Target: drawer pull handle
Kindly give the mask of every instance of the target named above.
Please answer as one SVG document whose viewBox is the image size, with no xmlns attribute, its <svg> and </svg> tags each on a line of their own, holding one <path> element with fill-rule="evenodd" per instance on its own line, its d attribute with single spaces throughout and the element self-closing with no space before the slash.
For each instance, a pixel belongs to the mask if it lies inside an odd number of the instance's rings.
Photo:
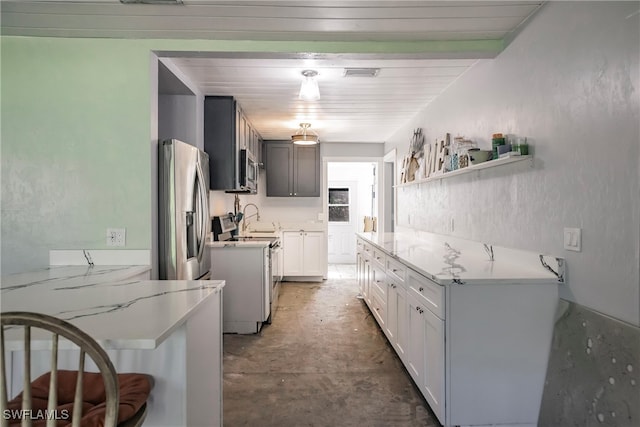
<svg viewBox="0 0 640 427">
<path fill-rule="evenodd" d="M 422 292 L 424 289 L 424 287 L 419 287 L 419 291 Z"/>
</svg>

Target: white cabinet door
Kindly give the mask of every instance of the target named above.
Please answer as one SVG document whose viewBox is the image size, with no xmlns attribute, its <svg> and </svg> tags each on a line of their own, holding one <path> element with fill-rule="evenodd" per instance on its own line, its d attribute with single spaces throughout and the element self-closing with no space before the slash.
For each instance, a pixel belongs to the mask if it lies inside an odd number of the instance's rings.
<svg viewBox="0 0 640 427">
<path fill-rule="evenodd" d="M 387 287 L 387 320 L 386 324 L 385 333 L 389 341 L 395 349 L 396 346 L 397 336 L 397 318 L 398 320 L 397 304 L 398 294 L 397 289 L 397 285 L 393 283 L 389 283 Z"/>
<path fill-rule="evenodd" d="M 444 321 L 439 318 L 426 308 L 422 314 L 424 320 L 425 342 L 425 360 L 424 387 L 423 394 L 432 409 L 440 421 L 444 421 L 444 375 L 445 371 L 444 360 Z"/>
<path fill-rule="evenodd" d="M 284 276 L 323 276 L 325 270 L 324 241 L 324 232 L 308 232 L 303 230 L 292 232 L 283 232 Z"/>
<path fill-rule="evenodd" d="M 408 294 L 408 336 L 409 338 L 407 358 L 407 367 L 410 374 L 421 390 L 423 389 L 425 364 L 425 323 L 423 319 L 423 314 L 426 309 L 412 295 Z"/>
<path fill-rule="evenodd" d="M 362 250 L 360 244 L 357 249 L 356 260 L 356 274 L 358 285 L 359 291 L 361 295 L 364 295 L 364 287 L 363 283 L 364 275 L 364 259 L 362 255 Z"/>
<path fill-rule="evenodd" d="M 368 294 L 369 272 L 369 263 L 368 259 L 365 254 L 363 249 L 360 247 L 358 248 L 357 263 L 357 276 L 359 288 L 360 293 L 365 300 Z"/>
<path fill-rule="evenodd" d="M 397 317 L 396 320 L 396 338 L 394 346 L 401 360 L 406 364 L 409 338 L 409 307 L 407 297 L 407 292 L 405 288 L 399 285 L 396 287 L 396 297 L 395 295 Z"/>
<path fill-rule="evenodd" d="M 302 257 L 304 245 L 304 237 L 302 232 L 283 232 L 283 272 L 285 276 L 298 276 L 303 275 L 303 257 Z"/>
<path fill-rule="evenodd" d="M 303 256 L 303 265 L 304 275 L 311 276 L 320 276 L 324 275 L 325 256 L 324 255 L 324 232 L 304 232 L 303 234 L 304 241 Z"/>
</svg>

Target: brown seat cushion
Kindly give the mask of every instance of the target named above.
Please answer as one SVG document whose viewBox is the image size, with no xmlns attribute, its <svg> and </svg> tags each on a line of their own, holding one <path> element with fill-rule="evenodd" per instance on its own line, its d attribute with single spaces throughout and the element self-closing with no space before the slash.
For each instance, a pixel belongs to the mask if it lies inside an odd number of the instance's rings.
<svg viewBox="0 0 640 427">
<path fill-rule="evenodd" d="M 117 375 L 120 392 L 118 416 L 118 424 L 134 416 L 146 402 L 150 393 L 152 385 L 149 377 L 142 374 L 126 373 Z M 82 426 L 104 426 L 104 418 L 106 410 L 106 395 L 101 373 L 85 372 L 83 376 L 83 411 Z M 58 375 L 58 418 L 66 418 L 58 420 L 57 425 L 61 427 L 71 425 L 77 371 L 59 370 Z M 45 373 L 32 382 L 32 418 L 44 417 L 47 406 L 50 373 Z M 22 392 L 7 405 L 9 410 L 20 410 L 22 403 Z M 46 426 L 46 419 L 33 419 L 33 427 Z M 10 426 L 20 425 L 20 419 L 10 419 Z"/>
</svg>

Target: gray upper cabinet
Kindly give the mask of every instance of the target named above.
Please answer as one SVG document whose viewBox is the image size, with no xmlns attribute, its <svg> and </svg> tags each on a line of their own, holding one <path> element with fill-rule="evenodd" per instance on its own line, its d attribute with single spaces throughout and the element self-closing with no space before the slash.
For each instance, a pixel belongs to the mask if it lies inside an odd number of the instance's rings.
<svg viewBox="0 0 640 427">
<path fill-rule="evenodd" d="M 230 190 L 237 189 L 239 185 L 239 156 L 240 150 L 245 149 L 252 153 L 259 163 L 261 157 L 260 136 L 247 119 L 239 104 L 231 96 L 206 96 L 204 103 L 204 149 L 209 156 L 210 164 L 210 190 Z"/>
<path fill-rule="evenodd" d="M 307 146 L 296 145 L 290 142 L 265 142 L 266 160 L 266 184 L 268 197 L 320 197 L 320 156 L 319 145 Z"/>
</svg>

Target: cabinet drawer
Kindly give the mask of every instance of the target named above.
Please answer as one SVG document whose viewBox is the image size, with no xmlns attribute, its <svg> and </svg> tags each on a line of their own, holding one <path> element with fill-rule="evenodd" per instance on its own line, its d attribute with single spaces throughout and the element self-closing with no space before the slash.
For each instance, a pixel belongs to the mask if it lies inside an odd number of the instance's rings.
<svg viewBox="0 0 640 427">
<path fill-rule="evenodd" d="M 408 271 L 408 276 L 409 292 L 413 293 L 417 298 L 418 301 L 423 304 L 433 313 L 441 319 L 445 320 L 445 310 L 444 301 L 445 295 L 443 287 L 434 283 L 425 277 L 410 269 Z"/>
<path fill-rule="evenodd" d="M 381 297 L 386 301 L 387 291 L 387 285 L 385 279 L 385 274 L 383 270 L 374 265 L 371 271 L 372 272 L 370 277 L 371 283 L 371 288 L 376 290 Z"/>
<path fill-rule="evenodd" d="M 386 257 L 385 253 L 380 250 L 381 249 L 373 248 L 373 254 L 372 252 L 373 261 L 375 261 L 378 265 L 384 269 L 385 267 Z"/>
<path fill-rule="evenodd" d="M 378 323 L 382 326 L 386 323 L 386 305 L 385 301 L 376 291 L 372 292 L 371 305 L 371 310 L 374 315 L 377 319 Z"/>
<path fill-rule="evenodd" d="M 386 262 L 386 270 L 389 280 L 394 280 L 404 282 L 406 279 L 406 272 L 407 268 L 406 266 L 390 257 L 387 257 Z"/>
<path fill-rule="evenodd" d="M 365 257 L 370 258 L 373 256 L 373 247 L 370 245 L 366 243 L 363 243 L 362 250 Z"/>
</svg>

